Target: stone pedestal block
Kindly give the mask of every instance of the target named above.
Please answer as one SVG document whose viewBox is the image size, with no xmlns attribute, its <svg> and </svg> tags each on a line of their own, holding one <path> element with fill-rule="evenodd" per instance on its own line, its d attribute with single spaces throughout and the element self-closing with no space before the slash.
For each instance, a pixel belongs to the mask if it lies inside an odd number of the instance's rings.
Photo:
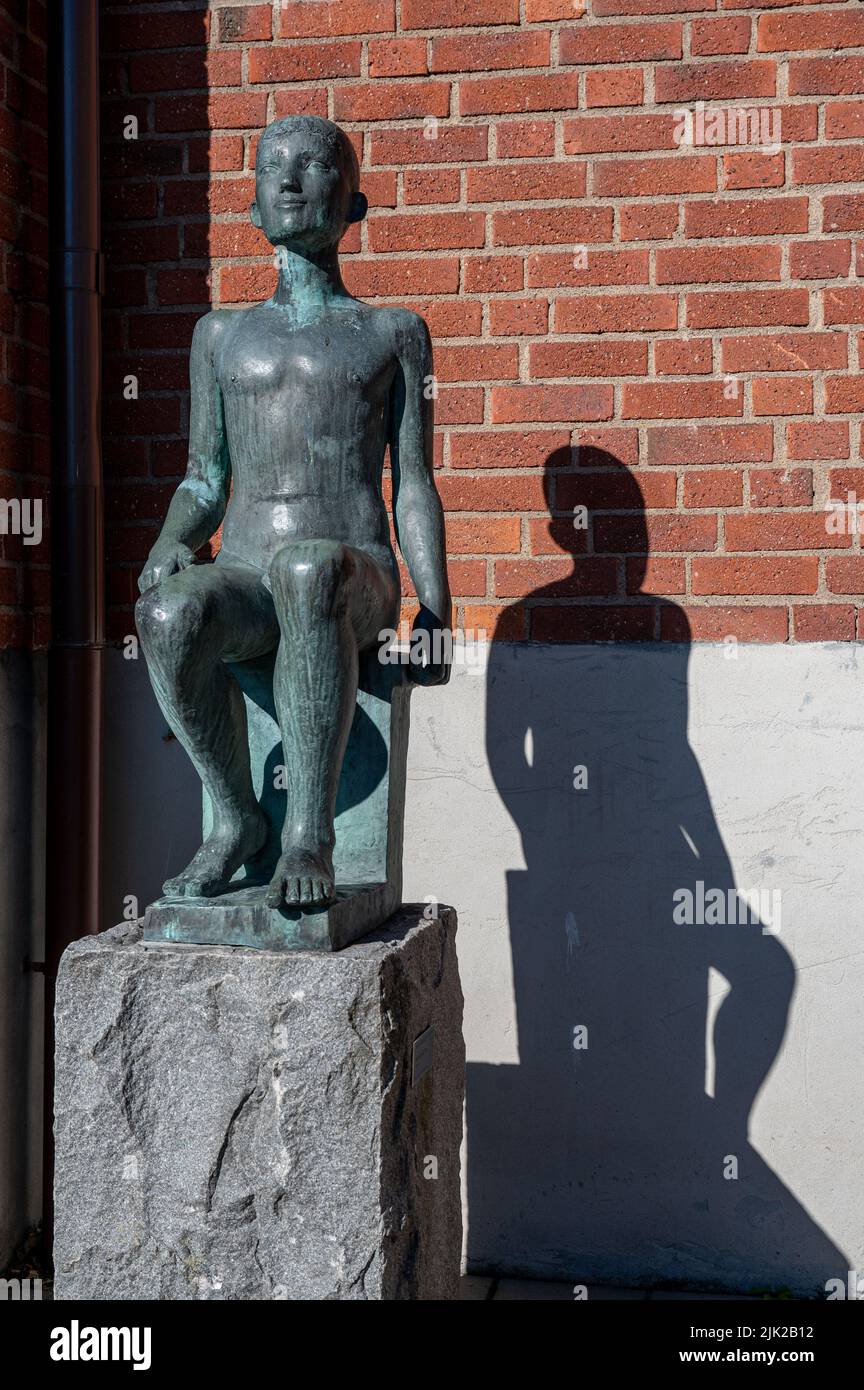
<svg viewBox="0 0 864 1390">
<path fill-rule="evenodd" d="M 63 956 L 57 987 L 55 1246 L 56 1296 L 60 1299 L 444 1299 L 457 1297 L 461 1238 L 459 1166 L 464 1080 L 462 1001 L 455 951 L 456 913 L 443 906 L 433 921 L 416 908 L 403 908 L 376 932 L 336 954 L 271 952 L 216 946 L 146 945 L 137 923 L 76 942 Z"/>
</svg>

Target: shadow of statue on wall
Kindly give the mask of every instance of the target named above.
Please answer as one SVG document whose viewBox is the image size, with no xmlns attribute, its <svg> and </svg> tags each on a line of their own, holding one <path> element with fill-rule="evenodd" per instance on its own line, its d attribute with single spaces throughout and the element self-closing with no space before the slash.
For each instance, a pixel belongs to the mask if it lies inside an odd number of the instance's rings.
<svg viewBox="0 0 864 1390">
<path fill-rule="evenodd" d="M 662 1282 L 738 1290 L 791 1285 L 823 1292 L 826 1278 L 846 1275 L 847 1261 L 750 1143 L 747 1130 L 752 1108 L 782 1045 L 795 989 L 794 962 L 773 929 L 778 902 L 766 894 L 756 915 L 741 906 L 733 871 L 687 731 L 689 628 L 682 608 L 644 590 L 649 542 L 642 493 L 634 475 L 610 453 L 583 449 L 574 471 L 568 449 L 550 455 L 545 472 L 550 537 L 573 566 L 505 613 L 491 646 L 487 680 L 487 753 L 497 788 L 521 833 L 525 867 L 506 872 L 519 1065 L 470 1065 L 468 1084 L 469 1267 L 616 1283 Z M 497 640 L 526 617 L 530 635 L 584 643 L 587 634 L 674 636 L 674 642 L 560 646 L 539 663 L 525 644 Z M 607 559 L 584 558 L 586 532 L 573 526 L 583 504 L 589 517 Z M 601 597 L 587 606 L 564 601 L 585 592 Z"/>
</svg>

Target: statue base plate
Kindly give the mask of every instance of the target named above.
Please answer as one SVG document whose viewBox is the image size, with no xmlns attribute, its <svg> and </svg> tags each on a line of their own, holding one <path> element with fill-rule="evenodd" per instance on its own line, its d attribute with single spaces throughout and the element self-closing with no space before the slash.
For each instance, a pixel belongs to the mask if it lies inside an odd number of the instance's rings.
<svg viewBox="0 0 864 1390">
<path fill-rule="evenodd" d="M 266 884 L 248 885 L 242 883 L 215 898 L 160 898 L 145 910 L 143 940 L 146 945 L 207 945 L 242 946 L 273 951 L 338 951 L 379 927 L 398 907 L 399 890 L 388 882 L 338 886 L 336 900 L 321 910 L 273 909 L 265 904 Z"/>
</svg>

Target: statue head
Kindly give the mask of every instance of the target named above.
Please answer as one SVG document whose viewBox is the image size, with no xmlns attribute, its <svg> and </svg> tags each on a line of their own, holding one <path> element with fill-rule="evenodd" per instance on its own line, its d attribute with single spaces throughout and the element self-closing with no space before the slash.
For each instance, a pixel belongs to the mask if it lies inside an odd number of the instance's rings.
<svg viewBox="0 0 864 1390">
<path fill-rule="evenodd" d="M 368 202 L 359 189 L 359 164 L 351 141 L 339 127 L 324 118 L 309 116 L 289 116 L 270 123 L 259 138 L 256 159 L 256 196 L 251 208 L 251 220 L 274 246 L 284 246 L 302 253 L 319 251 L 338 244 L 348 225 L 364 218 Z"/>
</svg>

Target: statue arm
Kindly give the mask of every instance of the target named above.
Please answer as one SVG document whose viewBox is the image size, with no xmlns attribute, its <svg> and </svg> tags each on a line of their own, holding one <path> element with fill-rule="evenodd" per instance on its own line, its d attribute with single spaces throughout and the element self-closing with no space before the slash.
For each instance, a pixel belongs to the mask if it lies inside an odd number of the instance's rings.
<svg viewBox="0 0 864 1390">
<path fill-rule="evenodd" d="M 229 490 L 230 468 L 221 391 L 216 379 L 212 357 L 217 315 L 210 312 L 195 325 L 190 358 L 191 392 L 189 450 L 186 475 L 172 497 L 162 528 L 139 580 L 141 593 L 167 575 L 185 568 L 194 561 L 195 552 L 217 531 L 225 512 Z"/>
<path fill-rule="evenodd" d="M 428 329 L 421 317 L 408 311 L 401 311 L 397 350 L 398 366 L 392 390 L 390 452 L 393 481 L 393 507 L 396 536 L 423 610 L 442 628 L 450 628 L 451 600 L 447 571 L 443 511 L 434 480 L 433 449 L 432 348 Z"/>
</svg>

